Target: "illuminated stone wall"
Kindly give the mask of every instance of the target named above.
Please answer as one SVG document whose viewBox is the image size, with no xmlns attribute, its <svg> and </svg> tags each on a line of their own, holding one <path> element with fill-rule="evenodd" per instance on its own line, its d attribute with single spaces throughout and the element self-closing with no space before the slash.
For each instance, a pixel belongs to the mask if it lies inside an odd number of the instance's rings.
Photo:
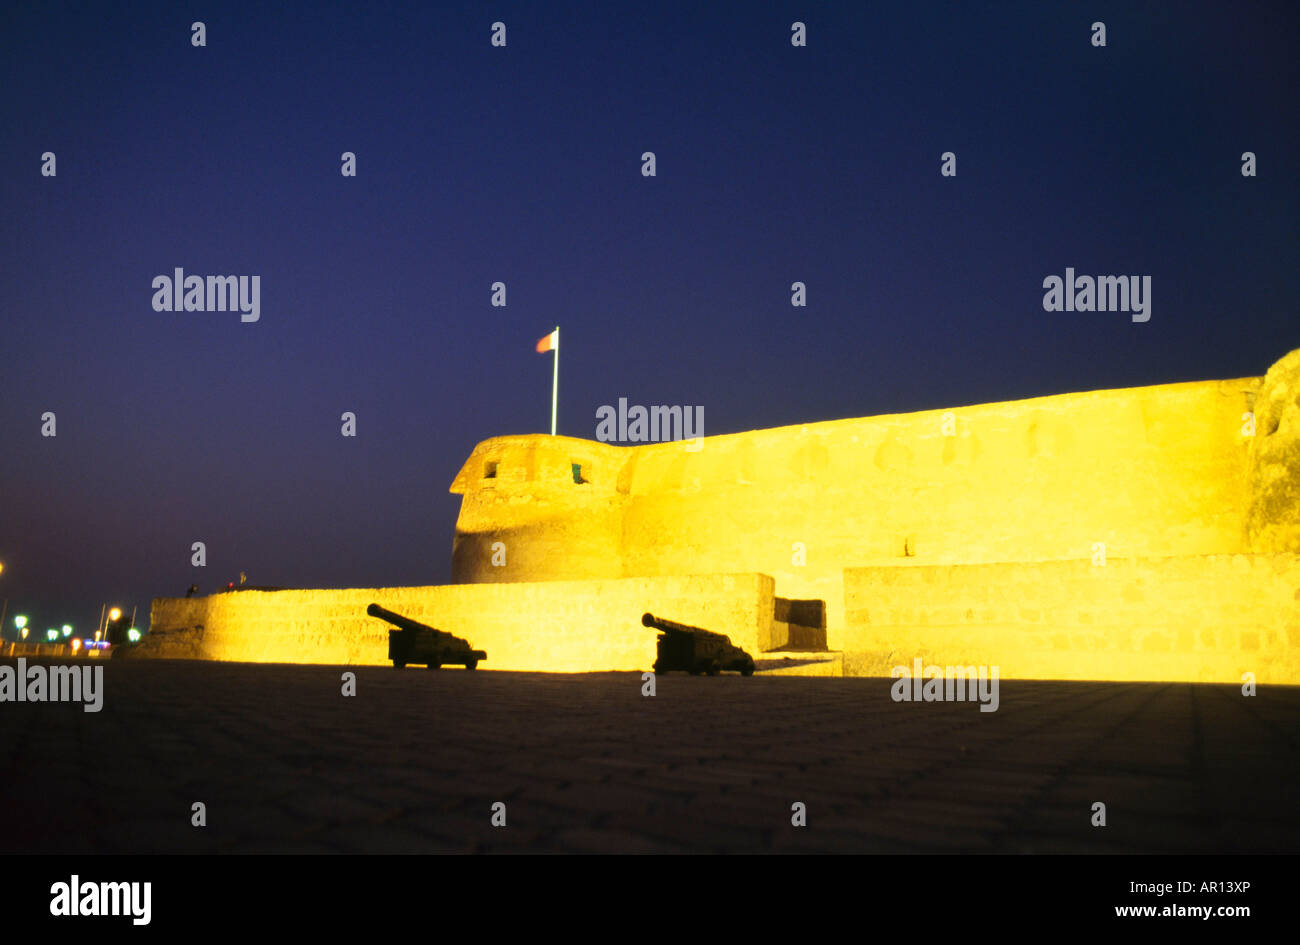
<svg viewBox="0 0 1300 945">
<path fill-rule="evenodd" d="M 1274 364 L 1263 379 L 1256 400 L 1256 434 L 1251 443 L 1249 494 L 1251 499 L 1247 524 L 1252 551 L 1300 551 L 1300 350 L 1295 350 Z"/>
<path fill-rule="evenodd" d="M 774 576 L 778 595 L 827 601 L 829 646 L 842 649 L 845 629 L 843 568 L 896 563 L 957 564 L 1090 558 L 1099 541 L 1110 558 L 1232 554 L 1250 550 L 1247 536 L 1252 438 L 1243 433 L 1261 381 L 1260 377 L 1081 393 L 905 414 L 842 420 L 705 438 L 696 453 L 680 442 L 623 447 L 548 435 L 498 437 L 479 444 L 451 486 L 464 497 L 455 539 L 452 580 L 462 583 L 528 581 L 754 570 Z M 580 463 L 585 483 L 574 482 L 571 464 Z M 804 564 L 797 563 L 796 541 L 807 550 Z M 506 556 L 493 564 L 493 547 Z"/>
<path fill-rule="evenodd" d="M 772 578 L 758 573 L 661 577 L 622 580 L 416 587 L 227 592 L 204 598 L 154 600 L 149 633 L 133 655 L 142 657 L 337 664 L 381 664 L 387 662 L 387 624 L 364 613 L 370 602 L 461 637 L 489 653 L 483 669 L 567 672 L 650 669 L 655 659 L 657 633 L 640 625 L 641 615 L 648 610 L 681 622 L 705 626 L 725 634 L 753 654 L 760 650 L 760 637 L 770 632 L 774 603 Z"/>
<path fill-rule="evenodd" d="M 1300 567 L 1300 350 L 1277 362 L 1265 377 L 1081 393 L 790 427 L 629 448 L 545 434 L 499 437 L 478 444 L 450 488 L 463 496 L 453 547 L 453 584 L 435 587 L 226 593 L 198 600 L 159 599 L 140 655 L 321 663 L 383 663 L 386 659 L 385 625 L 363 614 L 370 601 L 471 640 L 489 653 L 487 668 L 547 671 L 646 669 L 653 662 L 655 635 L 638 624 L 644 610 L 725 633 L 756 656 L 789 635 L 774 619 L 775 595 L 826 602 L 825 642 L 848 674 L 882 674 L 917 657 L 942 665 L 998 665 L 1003 678 L 1152 679 L 1239 682 L 1246 671 L 1263 683 L 1300 683 Z"/>
<path fill-rule="evenodd" d="M 496 438 L 479 444 L 456 478 L 451 491 L 465 493 L 453 547 L 453 583 L 514 582 L 624 577 L 622 522 L 627 492 L 620 489 L 620 477 L 628 452 L 603 444 L 565 437 L 529 436 Z M 705 573 L 707 568 L 692 568 L 681 572 L 665 571 L 652 573 Z M 582 483 L 575 482 L 573 465 L 577 464 Z"/>
<path fill-rule="evenodd" d="M 844 572 L 847 625 L 841 637 L 846 675 L 888 675 L 894 666 L 911 666 L 914 657 L 935 665 L 998 665 L 1002 678 L 1160 680 L 1241 683 L 1245 672 L 1261 683 L 1300 685 L 1300 554 L 1241 554 L 1237 555 L 1110 559 L 1101 567 L 1090 560 L 964 565 L 866 567 Z"/>
</svg>

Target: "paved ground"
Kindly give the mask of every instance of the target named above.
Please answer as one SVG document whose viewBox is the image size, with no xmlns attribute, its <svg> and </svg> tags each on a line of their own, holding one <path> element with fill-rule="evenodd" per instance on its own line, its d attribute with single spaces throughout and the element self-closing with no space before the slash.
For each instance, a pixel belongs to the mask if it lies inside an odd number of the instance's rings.
<svg viewBox="0 0 1300 945">
<path fill-rule="evenodd" d="M 342 668 L 144 661 L 105 665 L 105 708 L 95 715 L 73 705 L 0 703 L 0 760 L 4 761 L 2 852 L 496 852 L 500 851 L 1165 852 L 1294 852 L 1300 849 L 1300 688 L 1268 689 L 1245 699 L 1237 687 L 1181 684 L 1002 682 L 1000 711 L 982 714 L 975 703 L 894 703 L 884 679 L 660 676 L 656 698 L 643 698 L 639 674 L 559 675 L 356 667 L 358 695 L 340 695 Z M 191 804 L 206 803 L 207 827 L 191 827 Z M 1094 801 L 1107 804 L 1107 827 L 1089 824 Z M 807 804 L 807 827 L 789 823 L 794 802 Z M 491 826 L 491 805 L 505 802 L 507 827 Z"/>
</svg>

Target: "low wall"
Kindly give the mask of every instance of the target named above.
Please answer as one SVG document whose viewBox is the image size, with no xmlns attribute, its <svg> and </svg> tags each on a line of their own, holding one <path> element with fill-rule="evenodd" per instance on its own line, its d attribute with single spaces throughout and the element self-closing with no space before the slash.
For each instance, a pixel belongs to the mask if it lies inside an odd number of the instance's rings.
<svg viewBox="0 0 1300 945">
<path fill-rule="evenodd" d="M 725 634 L 755 656 L 770 636 L 774 603 L 773 578 L 753 573 L 533 583 L 454 585 L 418 587 L 227 592 L 204 598 L 154 600 L 150 631 L 132 656 L 271 662 L 339 664 L 382 664 L 387 662 L 387 624 L 364 613 L 372 601 L 392 611 L 466 639 L 489 654 L 481 669 L 566 672 L 650 669 L 655 659 L 656 633 L 639 623 L 644 611 Z"/>
<path fill-rule="evenodd" d="M 829 640 L 832 648 L 844 650 L 846 675 L 887 675 L 895 665 L 911 666 L 915 657 L 936 665 L 998 665 L 1001 678 L 1029 678 L 1241 682 L 1243 673 L 1252 672 L 1259 683 L 1300 684 L 1300 554 L 1276 554 L 1112 559 L 1101 567 L 1084 560 L 936 566 L 887 566 L 844 570 L 846 629 Z"/>
</svg>

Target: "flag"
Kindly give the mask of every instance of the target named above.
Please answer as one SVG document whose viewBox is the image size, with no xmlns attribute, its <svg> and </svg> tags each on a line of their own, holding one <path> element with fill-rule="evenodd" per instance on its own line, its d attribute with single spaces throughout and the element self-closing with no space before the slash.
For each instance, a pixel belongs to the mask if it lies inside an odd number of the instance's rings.
<svg viewBox="0 0 1300 945">
<path fill-rule="evenodd" d="M 543 353 L 553 350 L 558 350 L 559 337 L 558 328 L 551 333 L 538 340 L 536 344 L 536 352 Z"/>
</svg>

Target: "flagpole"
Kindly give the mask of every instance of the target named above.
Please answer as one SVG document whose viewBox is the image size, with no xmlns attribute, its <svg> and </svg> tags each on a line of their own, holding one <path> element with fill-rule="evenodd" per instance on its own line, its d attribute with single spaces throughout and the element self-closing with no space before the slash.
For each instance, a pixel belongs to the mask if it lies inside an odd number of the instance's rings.
<svg viewBox="0 0 1300 945">
<path fill-rule="evenodd" d="M 559 327 L 555 327 L 555 338 L 553 372 L 552 409 L 551 418 L 551 436 L 556 435 L 557 402 L 558 390 L 558 368 L 559 346 Z"/>
</svg>

